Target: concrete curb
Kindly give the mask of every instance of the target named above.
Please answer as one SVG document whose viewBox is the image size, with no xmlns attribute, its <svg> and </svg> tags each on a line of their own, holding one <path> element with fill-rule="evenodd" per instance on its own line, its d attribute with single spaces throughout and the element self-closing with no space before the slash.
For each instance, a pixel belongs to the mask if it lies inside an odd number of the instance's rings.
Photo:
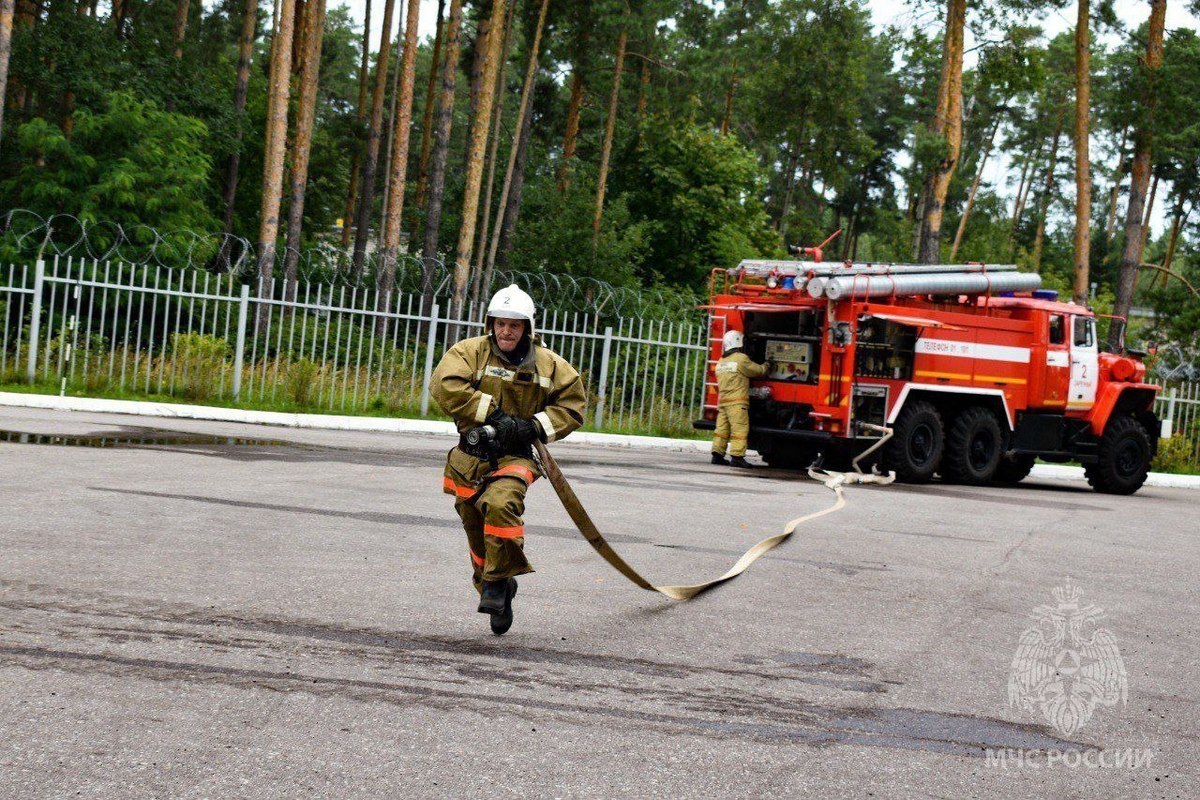
<svg viewBox="0 0 1200 800">
<path fill-rule="evenodd" d="M 427 434 L 457 436 L 456 429 L 451 422 L 418 419 L 312 414 L 299 414 L 183 404 L 0 392 L 0 406 L 24 407 L 41 409 L 120 414 L 181 419 L 190 419 L 330 430 Z M 708 441 L 584 432 L 575 432 L 569 439 L 570 443 L 707 453 L 711 446 Z"/>
<path fill-rule="evenodd" d="M 318 414 L 295 414 L 182 404 L 0 392 L 0 406 L 5 406 L 215 421 L 348 431 L 455 435 L 456 431 L 450 422 L 415 419 L 362 417 Z M 707 453 L 711 447 L 709 441 L 585 432 L 576 432 L 570 436 L 570 443 L 633 448 Z M 1041 480 L 1087 481 L 1082 467 L 1038 463 L 1032 470 L 1030 477 Z M 1200 476 L 1151 472 L 1145 485 L 1154 487 L 1200 489 Z"/>
</svg>

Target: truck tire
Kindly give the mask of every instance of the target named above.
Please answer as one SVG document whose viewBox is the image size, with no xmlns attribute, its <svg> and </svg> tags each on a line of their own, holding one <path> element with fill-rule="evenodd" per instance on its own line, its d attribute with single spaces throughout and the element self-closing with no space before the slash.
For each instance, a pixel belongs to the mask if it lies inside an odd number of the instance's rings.
<svg viewBox="0 0 1200 800">
<path fill-rule="evenodd" d="M 945 431 L 941 416 L 931 402 L 916 400 L 905 405 L 893 427 L 893 435 L 884 450 L 884 461 L 886 468 L 896 472 L 897 481 L 919 484 L 928 482 L 939 468 L 942 458 L 945 440 Z"/>
<path fill-rule="evenodd" d="M 1017 484 L 1029 475 L 1037 458 L 1031 455 L 1016 455 L 1001 457 L 994 479 L 997 483 L 1013 485 Z"/>
<path fill-rule="evenodd" d="M 1110 420 L 1099 442 L 1096 462 L 1085 467 L 1085 473 L 1089 483 L 1096 491 L 1112 494 L 1129 495 L 1137 491 L 1144 483 L 1148 474 L 1153 451 L 1150 440 L 1145 430 L 1137 420 L 1127 415 L 1119 415 Z"/>
<path fill-rule="evenodd" d="M 997 472 L 1004 449 L 1004 440 L 998 420 L 990 410 L 981 406 L 969 406 L 959 413 L 951 425 L 946 438 L 945 455 L 942 472 L 947 481 L 969 485 L 982 485 L 991 482 Z"/>
</svg>

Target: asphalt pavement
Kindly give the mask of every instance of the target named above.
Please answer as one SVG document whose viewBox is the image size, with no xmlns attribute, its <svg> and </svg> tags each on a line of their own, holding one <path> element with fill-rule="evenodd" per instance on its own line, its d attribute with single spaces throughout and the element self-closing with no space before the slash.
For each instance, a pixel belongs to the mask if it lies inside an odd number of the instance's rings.
<svg viewBox="0 0 1200 800">
<path fill-rule="evenodd" d="M 1029 482 L 1014 488 L 946 486 L 849 487 L 846 509 L 810 522 L 734 581 L 683 604 L 638 589 L 602 561 L 578 534 L 545 479 L 528 496 L 526 550 L 538 572 L 521 579 L 513 631 L 495 638 L 476 609 L 465 539 L 441 482 L 448 437 L 340 432 L 3 408 L 0 425 L 0 797 L 248 797 L 1200 797 L 1200 624 L 1200 491 L 1146 488 L 1131 498 L 1097 495 L 1081 483 Z M 828 489 L 798 473 L 716 467 L 694 454 L 572 445 L 569 440 L 552 448 L 584 504 L 619 553 L 656 583 L 694 583 L 723 573 L 751 544 L 834 500 Z M 1081 627 L 1083 638 L 1055 649 L 1055 676 L 1027 708 L 1012 691 L 1032 680 L 1018 653 L 1037 621 Z"/>
</svg>

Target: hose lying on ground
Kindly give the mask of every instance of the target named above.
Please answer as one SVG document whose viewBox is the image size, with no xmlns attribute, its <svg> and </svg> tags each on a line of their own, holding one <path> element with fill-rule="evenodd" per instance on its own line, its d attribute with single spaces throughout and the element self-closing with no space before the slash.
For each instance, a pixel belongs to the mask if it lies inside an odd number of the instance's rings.
<svg viewBox="0 0 1200 800">
<path fill-rule="evenodd" d="M 894 473 L 882 475 L 874 471 L 870 474 L 863 473 L 859 467 L 859 462 L 883 445 L 891 435 L 891 430 L 880 426 L 864 426 L 884 433 L 881 440 L 854 460 L 855 472 L 843 473 L 809 470 L 809 476 L 822 483 L 835 494 L 835 502 L 825 509 L 799 517 L 788 522 L 781 533 L 762 540 L 746 551 L 726 573 L 713 580 L 691 585 L 654 586 L 615 552 L 596 527 L 543 442 L 535 442 L 537 460 L 542 471 L 554 488 L 568 514 L 582 535 L 605 560 L 633 583 L 643 589 L 660 593 L 673 600 L 688 600 L 709 589 L 737 577 L 761 556 L 790 537 L 800 525 L 842 509 L 846 503 L 842 487 L 845 483 L 860 484 L 867 483 L 888 484 L 894 481 Z"/>
</svg>

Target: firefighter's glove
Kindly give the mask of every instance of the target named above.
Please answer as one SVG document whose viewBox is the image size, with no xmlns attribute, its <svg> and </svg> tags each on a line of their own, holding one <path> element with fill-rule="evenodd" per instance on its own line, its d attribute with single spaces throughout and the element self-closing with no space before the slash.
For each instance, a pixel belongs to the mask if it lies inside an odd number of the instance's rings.
<svg viewBox="0 0 1200 800">
<path fill-rule="evenodd" d="M 500 410 L 496 410 L 487 419 L 487 423 L 496 429 L 495 442 L 504 448 L 513 448 L 530 444 L 540 437 L 540 432 L 536 423 L 532 420 L 514 417 Z"/>
</svg>

